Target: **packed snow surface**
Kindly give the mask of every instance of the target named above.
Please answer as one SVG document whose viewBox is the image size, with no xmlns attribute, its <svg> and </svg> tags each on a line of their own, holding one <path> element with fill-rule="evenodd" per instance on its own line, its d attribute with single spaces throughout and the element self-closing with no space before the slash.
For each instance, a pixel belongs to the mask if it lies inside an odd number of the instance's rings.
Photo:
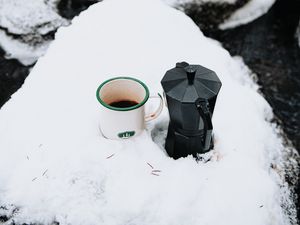
<svg viewBox="0 0 300 225">
<path fill-rule="evenodd" d="M 275 0 L 250 0 L 248 3 L 233 13 L 224 23 L 219 26 L 222 29 L 226 29 L 235 27 L 244 24 L 246 24 L 256 19 L 266 13 L 271 7 L 275 2 Z"/>
<path fill-rule="evenodd" d="M 191 19 L 182 13 L 156 0 L 109 0 L 91 7 L 74 20 L 70 27 L 60 28 L 46 55 L 39 60 L 22 87 L 0 110 L 0 202 L 2 206 L 0 213 L 12 216 L 16 224 L 26 223 L 49 224 L 56 220 L 60 225 L 97 224 L 180 225 L 184 224 L 229 225 L 277 225 L 290 224 L 288 217 L 281 206 L 292 207 L 288 191 L 280 177 L 283 146 L 275 127 L 268 122 L 272 117 L 272 110 L 265 100 L 257 92 L 257 87 L 249 77 L 249 72 L 240 59 L 234 59 L 216 42 L 205 37 Z M 202 161 L 197 162 L 191 157 L 174 160 L 166 155 L 163 145 L 169 118 L 167 107 L 156 121 L 148 124 L 147 129 L 142 135 L 127 140 L 115 141 L 104 139 L 99 132 L 100 119 L 99 114 L 100 107 L 95 94 L 98 85 L 106 79 L 116 76 L 131 76 L 143 80 L 154 94 L 161 91 L 160 81 L 167 70 L 174 67 L 179 60 L 202 65 L 215 71 L 223 83 L 213 117 L 215 144 L 214 150 L 204 156 Z M 159 103 L 149 101 L 148 110 Z M 161 171 L 158 176 L 150 174 L 153 169 Z"/>
<path fill-rule="evenodd" d="M 25 65 L 31 64 L 37 60 L 45 51 L 49 42 L 49 38 L 45 37 L 50 33 L 54 31 L 59 27 L 67 23 L 67 21 L 57 14 L 55 4 L 58 0 L 50 0 L 46 1 L 42 0 L 0 0 L 0 45 L 7 53 L 8 57 L 18 59 Z"/>
</svg>

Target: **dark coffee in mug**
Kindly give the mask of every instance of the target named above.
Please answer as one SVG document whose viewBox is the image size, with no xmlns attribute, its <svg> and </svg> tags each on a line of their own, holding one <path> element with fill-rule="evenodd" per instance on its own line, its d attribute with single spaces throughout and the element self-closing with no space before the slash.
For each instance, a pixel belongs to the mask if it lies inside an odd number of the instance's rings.
<svg viewBox="0 0 300 225">
<path fill-rule="evenodd" d="M 121 101 L 116 101 L 109 104 L 111 106 L 121 108 L 125 108 L 134 106 L 140 103 L 137 103 L 139 102 L 128 100 L 119 100 Z"/>
</svg>

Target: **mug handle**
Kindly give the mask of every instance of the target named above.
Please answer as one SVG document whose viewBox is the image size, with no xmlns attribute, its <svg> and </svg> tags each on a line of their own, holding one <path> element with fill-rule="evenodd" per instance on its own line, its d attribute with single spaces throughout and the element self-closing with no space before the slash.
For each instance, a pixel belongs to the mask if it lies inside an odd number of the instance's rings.
<svg viewBox="0 0 300 225">
<path fill-rule="evenodd" d="M 158 93 L 157 96 L 151 96 L 148 98 L 160 98 L 160 103 L 158 109 L 156 111 L 149 114 L 145 116 L 145 121 L 148 122 L 153 120 L 157 118 L 161 113 L 163 109 L 163 96 L 162 98 L 161 94 Z"/>
</svg>

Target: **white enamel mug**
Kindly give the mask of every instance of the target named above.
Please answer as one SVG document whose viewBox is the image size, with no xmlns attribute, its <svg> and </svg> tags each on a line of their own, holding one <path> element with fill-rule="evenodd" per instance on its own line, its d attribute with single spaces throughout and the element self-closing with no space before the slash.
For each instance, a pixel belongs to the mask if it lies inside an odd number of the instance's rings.
<svg viewBox="0 0 300 225">
<path fill-rule="evenodd" d="M 111 139 L 126 139 L 140 134 L 145 128 L 145 123 L 158 117 L 163 109 L 163 99 L 161 95 L 153 96 L 149 96 L 149 90 L 144 83 L 137 79 L 129 77 L 116 77 L 103 82 L 98 88 L 96 94 L 97 98 L 100 103 L 100 129 L 104 137 Z M 155 112 L 145 115 L 145 104 L 149 98 L 160 98 L 160 103 L 158 108 Z M 128 106 L 115 106 L 115 103 L 124 101 L 135 102 L 136 104 Z"/>
</svg>

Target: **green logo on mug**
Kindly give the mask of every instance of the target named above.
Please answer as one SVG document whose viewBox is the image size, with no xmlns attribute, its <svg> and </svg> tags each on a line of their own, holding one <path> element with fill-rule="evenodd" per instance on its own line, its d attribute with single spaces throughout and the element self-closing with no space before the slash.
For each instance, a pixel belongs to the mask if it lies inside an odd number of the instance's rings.
<svg viewBox="0 0 300 225">
<path fill-rule="evenodd" d="M 119 138 L 123 138 L 126 139 L 131 137 L 134 136 L 135 132 L 136 131 L 128 131 L 120 133 L 118 135 Z"/>
</svg>

